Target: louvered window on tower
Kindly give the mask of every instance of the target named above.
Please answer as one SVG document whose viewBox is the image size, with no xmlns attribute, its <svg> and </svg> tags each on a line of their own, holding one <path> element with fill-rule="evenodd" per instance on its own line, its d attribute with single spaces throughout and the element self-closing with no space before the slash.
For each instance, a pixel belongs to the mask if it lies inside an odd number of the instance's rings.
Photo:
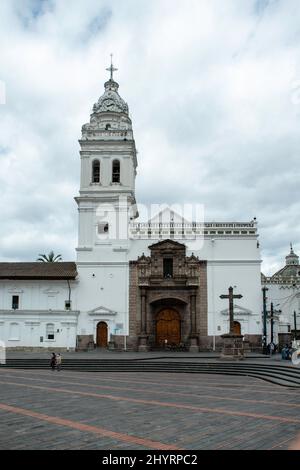
<svg viewBox="0 0 300 470">
<path fill-rule="evenodd" d="M 115 160 L 113 161 L 112 174 L 112 182 L 115 183 L 120 183 L 120 164 L 119 160 Z"/>
<path fill-rule="evenodd" d="M 94 160 L 93 163 L 92 181 L 94 183 L 100 183 L 100 162 L 98 160 Z"/>
</svg>

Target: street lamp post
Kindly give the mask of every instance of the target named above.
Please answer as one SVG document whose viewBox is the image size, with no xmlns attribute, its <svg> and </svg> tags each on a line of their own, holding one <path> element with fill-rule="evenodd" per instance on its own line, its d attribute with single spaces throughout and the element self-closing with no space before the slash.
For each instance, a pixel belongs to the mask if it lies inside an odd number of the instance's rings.
<svg viewBox="0 0 300 470">
<path fill-rule="evenodd" d="M 296 312 L 295 310 L 294 312 L 294 340 L 297 341 L 297 315 L 299 318 L 299 316 Z"/>
<path fill-rule="evenodd" d="M 266 299 L 267 301 L 266 293 L 268 290 L 268 288 L 264 286 L 262 289 L 263 293 L 263 354 L 267 354 L 267 312 Z"/>
<path fill-rule="evenodd" d="M 274 311 L 273 302 L 271 302 L 270 317 L 270 342 L 273 343 L 274 335 Z"/>
</svg>

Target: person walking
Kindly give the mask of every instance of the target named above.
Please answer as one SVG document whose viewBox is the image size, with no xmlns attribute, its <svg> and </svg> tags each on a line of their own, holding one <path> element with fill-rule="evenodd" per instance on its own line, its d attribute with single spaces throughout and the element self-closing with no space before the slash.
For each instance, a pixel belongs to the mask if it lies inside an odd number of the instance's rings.
<svg viewBox="0 0 300 470">
<path fill-rule="evenodd" d="M 60 353 L 58 353 L 56 357 L 56 365 L 57 371 L 60 371 L 61 369 L 62 358 Z"/>
<path fill-rule="evenodd" d="M 52 356 L 50 362 L 50 366 L 53 372 L 55 370 L 56 364 L 56 356 L 54 352 L 53 351 Z"/>
</svg>

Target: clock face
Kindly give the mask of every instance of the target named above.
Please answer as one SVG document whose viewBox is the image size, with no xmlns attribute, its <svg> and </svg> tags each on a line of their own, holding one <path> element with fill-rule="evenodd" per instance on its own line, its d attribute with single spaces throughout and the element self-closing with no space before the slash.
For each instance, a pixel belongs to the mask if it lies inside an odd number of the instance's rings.
<svg viewBox="0 0 300 470">
<path fill-rule="evenodd" d="M 108 99 L 103 102 L 103 106 L 108 110 L 113 110 L 115 107 L 115 103 L 112 99 Z"/>
</svg>

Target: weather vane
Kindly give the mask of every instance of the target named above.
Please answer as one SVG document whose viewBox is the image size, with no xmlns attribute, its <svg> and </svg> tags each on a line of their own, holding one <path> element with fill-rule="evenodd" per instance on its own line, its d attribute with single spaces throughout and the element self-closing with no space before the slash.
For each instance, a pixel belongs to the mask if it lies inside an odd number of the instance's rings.
<svg viewBox="0 0 300 470">
<path fill-rule="evenodd" d="M 113 62 L 112 60 L 113 54 L 110 54 L 111 58 L 111 63 L 110 67 L 106 69 L 106 70 L 110 72 L 110 80 L 114 81 L 113 80 L 113 72 L 119 70 L 113 66 Z"/>
</svg>

